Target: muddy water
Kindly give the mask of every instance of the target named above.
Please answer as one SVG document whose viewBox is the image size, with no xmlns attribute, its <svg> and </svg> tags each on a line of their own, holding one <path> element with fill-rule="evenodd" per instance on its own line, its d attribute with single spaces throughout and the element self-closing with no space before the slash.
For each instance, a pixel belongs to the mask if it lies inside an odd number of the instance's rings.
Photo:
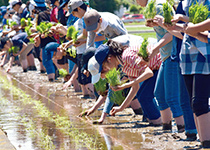
<svg viewBox="0 0 210 150">
<path fill-rule="evenodd" d="M 66 91 L 62 91 L 60 86 L 58 85 L 62 83 L 51 83 L 45 82 L 45 83 L 35 80 L 30 81 L 26 79 L 24 75 L 18 75 L 14 76 L 14 79 L 11 75 L 6 77 L 17 87 L 21 89 L 31 96 L 34 99 L 41 101 L 49 110 L 55 114 L 59 114 L 62 116 L 63 111 L 67 112 L 69 118 L 73 123 L 76 129 L 83 131 L 91 135 L 98 137 L 97 143 L 101 145 L 100 149 L 115 149 L 119 150 L 124 149 L 139 149 L 142 145 L 142 141 L 145 141 L 145 138 L 141 132 L 136 132 L 135 128 L 126 129 L 126 124 L 133 123 L 123 119 L 115 120 L 111 119 L 114 117 L 107 117 L 104 125 L 98 126 L 94 126 L 91 124 L 91 120 L 99 118 L 102 111 L 98 111 L 89 117 L 81 119 L 77 117 L 80 112 L 84 109 L 84 104 L 78 97 L 82 93 L 76 93 L 71 90 Z M 18 117 L 26 115 L 32 118 L 34 125 L 38 128 L 46 131 L 49 136 L 52 137 L 53 144 L 55 145 L 55 149 L 63 149 L 67 150 L 72 149 L 76 149 L 74 142 L 67 136 L 66 136 L 59 131 L 54 124 L 37 115 L 31 107 L 30 105 L 23 105 L 19 100 L 17 96 L 14 96 L 9 92 L 0 86 L 0 96 L 6 99 L 1 102 L 0 109 L 0 124 L 3 130 L 7 133 L 8 137 L 17 150 L 36 150 L 40 149 L 37 142 L 39 139 L 39 137 L 31 137 L 28 132 L 29 132 L 23 124 Z M 87 104 L 87 101 L 93 104 L 94 99 L 85 100 Z M 125 127 L 115 127 L 122 124 L 125 124 Z M 83 147 L 82 149 L 89 149 Z"/>
</svg>

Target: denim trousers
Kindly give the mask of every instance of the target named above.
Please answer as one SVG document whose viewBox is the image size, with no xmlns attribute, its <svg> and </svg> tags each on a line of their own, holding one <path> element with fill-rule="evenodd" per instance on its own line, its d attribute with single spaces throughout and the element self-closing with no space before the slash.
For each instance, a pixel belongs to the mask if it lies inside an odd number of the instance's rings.
<svg viewBox="0 0 210 150">
<path fill-rule="evenodd" d="M 46 69 L 47 73 L 48 74 L 55 73 L 56 68 L 52 60 L 53 54 L 56 50 L 57 52 L 57 46 L 58 48 L 59 44 L 55 42 L 51 42 L 49 43 L 43 48 L 42 53 L 43 64 Z"/>
<path fill-rule="evenodd" d="M 143 82 L 139 83 L 140 87 L 140 88 L 137 93 L 136 97 L 137 97 L 140 103 L 145 116 L 149 119 L 152 120 L 158 119 L 160 117 L 160 113 L 158 108 L 157 105 L 156 101 L 154 101 L 154 88 L 157 75 L 158 71 L 154 71 L 154 76 L 148 79 Z M 113 90 L 109 89 L 108 94 L 106 99 L 105 104 L 103 111 L 104 112 L 108 114 L 109 114 L 110 110 L 111 110 L 113 105 L 114 105 L 114 102 L 110 100 L 111 95 Z"/>
<path fill-rule="evenodd" d="M 145 116 L 147 118 L 151 120 L 155 120 L 157 119 L 161 116 L 160 113 L 159 109 L 158 109 L 156 101 L 154 99 L 154 89 L 158 72 L 156 69 L 154 72 L 153 70 L 154 76 L 146 80 L 142 83 L 140 83 L 140 88 L 137 93 L 137 95 L 136 95 L 138 99 L 140 104 L 141 104 L 142 109 Z"/>
<path fill-rule="evenodd" d="M 171 59 L 169 58 L 162 62 L 157 79 L 156 85 L 155 88 L 155 95 L 158 101 L 160 110 L 164 110 L 170 107 L 171 110 L 174 118 L 178 117 L 182 115 L 183 115 L 185 124 L 185 127 L 186 133 L 197 133 L 192 110 L 191 107 L 189 94 L 188 94 L 184 80 L 182 75 L 181 74 L 181 70 L 179 64 L 179 62 L 175 61 L 171 61 Z"/>
</svg>

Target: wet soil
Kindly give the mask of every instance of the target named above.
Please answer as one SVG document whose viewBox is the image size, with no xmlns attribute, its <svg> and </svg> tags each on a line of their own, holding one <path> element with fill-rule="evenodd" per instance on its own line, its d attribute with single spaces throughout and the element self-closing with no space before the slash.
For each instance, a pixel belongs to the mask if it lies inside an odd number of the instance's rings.
<svg viewBox="0 0 210 150">
<path fill-rule="evenodd" d="M 187 149 L 199 149 L 200 142 L 196 141 L 190 142 L 184 141 L 185 137 L 185 133 L 177 133 L 176 124 L 173 122 L 173 132 L 163 132 L 161 126 L 157 127 L 149 126 L 147 122 L 142 122 L 142 116 L 135 116 L 131 108 L 126 108 L 123 112 L 117 113 L 115 117 L 111 116 L 108 116 L 102 125 L 93 125 L 92 120 L 99 119 L 102 112 L 103 106 L 102 106 L 94 113 L 88 117 L 79 118 L 78 115 L 82 110 L 90 108 L 94 103 L 96 99 L 91 99 L 81 100 L 80 97 L 82 96 L 80 92 L 75 93 L 72 87 L 70 87 L 66 90 L 62 90 L 63 83 L 63 79 L 61 78 L 52 83 L 48 82 L 47 75 L 45 74 L 40 74 L 39 71 L 29 71 L 26 73 L 22 73 L 22 68 L 17 66 L 13 66 L 9 74 L 10 79 L 15 79 L 17 85 L 28 93 L 32 95 L 36 99 L 43 99 L 43 102 L 51 111 L 59 113 L 63 109 L 67 110 L 68 114 L 70 118 L 76 125 L 79 128 L 87 129 L 90 134 L 94 134 L 93 129 L 98 131 L 106 146 L 102 149 L 113 149 L 118 150 L 122 149 L 129 150 L 129 149 L 136 150 L 142 149 L 143 150 L 150 150 L 155 149 L 159 150 L 172 149 L 176 150 Z M 14 134 L 7 134 L 12 143 L 19 144 L 19 146 L 21 142 L 28 141 L 23 137 L 19 137 L 23 139 L 19 143 L 13 138 Z M 44 100 L 47 98 L 51 99 L 51 103 Z M 29 149 L 34 149 L 29 146 Z M 92 129 L 89 132 L 88 129 Z"/>
</svg>

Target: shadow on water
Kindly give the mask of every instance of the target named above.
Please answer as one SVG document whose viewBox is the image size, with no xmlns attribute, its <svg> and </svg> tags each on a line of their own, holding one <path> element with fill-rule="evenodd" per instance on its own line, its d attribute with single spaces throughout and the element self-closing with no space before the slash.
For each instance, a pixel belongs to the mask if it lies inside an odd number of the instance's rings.
<svg viewBox="0 0 210 150">
<path fill-rule="evenodd" d="M 145 141 L 145 137 L 142 134 L 134 132 L 134 130 L 123 130 L 123 128 L 118 128 L 111 125 L 117 125 L 130 123 L 122 120 L 118 123 L 114 123 L 108 116 L 106 121 L 111 122 L 109 128 L 106 123 L 101 126 L 94 126 L 90 123 L 91 121 L 84 118 L 83 119 L 76 117 L 81 111 L 82 109 L 80 100 L 77 95 L 80 95 L 68 90 L 68 93 L 58 89 L 56 83 L 49 83 L 47 82 L 43 84 L 39 82 L 27 82 L 23 76 L 16 78 L 11 77 L 2 74 L 1 72 L 1 76 L 6 76 L 9 81 L 16 87 L 31 96 L 32 99 L 40 101 L 44 104 L 42 108 L 36 108 L 30 104 L 23 104 L 24 102 L 20 100 L 21 96 L 16 95 L 7 89 L 4 88 L 0 81 L 0 124 L 2 129 L 7 132 L 8 137 L 11 142 L 16 148 L 18 150 L 38 150 L 44 146 L 42 144 L 43 140 L 42 136 L 46 137 L 47 134 L 52 141 L 52 143 L 55 147 L 53 148 L 58 150 L 62 149 L 66 150 L 73 149 L 91 149 L 83 146 L 77 147 L 75 145 L 75 139 L 72 140 L 71 136 L 65 134 L 61 132 L 62 124 L 58 127 L 56 123 L 51 120 L 54 118 L 47 118 L 42 116 L 36 112 L 42 111 L 41 109 L 46 107 L 51 113 L 55 114 L 59 114 L 61 117 L 67 115 L 69 119 L 72 123 L 78 134 L 85 132 L 91 139 L 86 139 L 88 143 L 92 138 L 96 140 L 91 142 L 95 143 L 95 148 L 98 149 L 118 150 L 125 149 L 139 149 L 142 145 L 141 141 Z M 95 113 L 91 120 L 95 116 L 100 116 L 101 111 Z M 140 122 L 136 122 L 137 125 Z M 30 132 L 33 132 L 31 136 Z"/>
</svg>

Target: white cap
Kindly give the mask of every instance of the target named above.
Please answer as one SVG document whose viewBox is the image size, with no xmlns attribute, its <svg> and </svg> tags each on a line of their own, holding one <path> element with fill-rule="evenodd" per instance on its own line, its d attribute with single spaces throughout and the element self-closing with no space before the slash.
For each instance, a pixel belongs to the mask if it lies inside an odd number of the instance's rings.
<svg viewBox="0 0 210 150">
<path fill-rule="evenodd" d="M 21 2 L 21 0 L 10 0 L 9 3 L 11 6 L 12 9 L 15 4 L 16 6 L 16 4 Z"/>
<path fill-rule="evenodd" d="M 90 58 L 88 62 L 88 71 L 91 73 L 92 77 L 91 81 L 93 85 L 94 84 L 97 83 L 99 81 L 101 74 L 100 72 L 99 74 L 99 70 L 100 66 L 98 62 L 96 61 L 95 56 L 94 56 Z"/>
</svg>

